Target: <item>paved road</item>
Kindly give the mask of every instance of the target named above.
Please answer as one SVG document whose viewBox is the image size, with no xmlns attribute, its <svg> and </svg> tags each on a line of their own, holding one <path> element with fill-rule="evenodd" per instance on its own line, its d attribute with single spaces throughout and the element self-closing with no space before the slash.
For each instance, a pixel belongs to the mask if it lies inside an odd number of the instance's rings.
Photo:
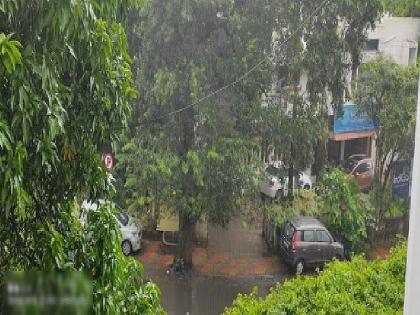
<svg viewBox="0 0 420 315">
<path fill-rule="evenodd" d="M 159 242 L 145 242 L 144 251 L 137 256 L 143 263 L 145 271 L 145 277 L 152 280 L 160 286 L 162 294 L 162 303 L 169 315 L 201 314 L 200 315 L 220 314 L 226 306 L 230 305 L 238 293 L 249 293 L 254 286 L 258 286 L 260 295 L 266 295 L 272 286 L 290 276 L 286 268 L 277 257 L 267 255 L 267 250 L 261 235 L 261 227 L 257 225 L 250 228 L 243 228 L 240 218 L 234 218 L 226 229 L 219 227 L 210 226 L 208 232 L 209 239 L 207 248 L 194 248 L 193 255 L 194 270 L 185 276 L 166 272 L 173 259 L 173 255 L 160 253 Z"/>
</svg>

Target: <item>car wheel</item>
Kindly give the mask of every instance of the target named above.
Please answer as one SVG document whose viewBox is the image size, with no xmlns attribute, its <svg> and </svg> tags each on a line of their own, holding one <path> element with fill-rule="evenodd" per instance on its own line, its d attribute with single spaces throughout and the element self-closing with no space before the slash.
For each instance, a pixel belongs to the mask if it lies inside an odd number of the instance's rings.
<svg viewBox="0 0 420 315">
<path fill-rule="evenodd" d="M 283 191 L 280 189 L 276 192 L 274 200 L 277 202 L 279 202 L 283 196 Z"/>
<path fill-rule="evenodd" d="M 123 240 L 122 246 L 122 250 L 124 255 L 128 256 L 132 251 L 132 247 L 130 242 L 126 240 L 124 242 Z"/>
<path fill-rule="evenodd" d="M 299 260 L 296 262 L 295 269 L 296 274 L 301 274 L 304 270 L 304 262 L 303 260 Z"/>
</svg>

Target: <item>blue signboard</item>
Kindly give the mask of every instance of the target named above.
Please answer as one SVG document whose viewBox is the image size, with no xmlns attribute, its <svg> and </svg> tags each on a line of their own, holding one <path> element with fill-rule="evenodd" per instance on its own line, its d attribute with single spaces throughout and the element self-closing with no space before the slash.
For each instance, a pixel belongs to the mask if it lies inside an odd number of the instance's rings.
<svg viewBox="0 0 420 315">
<path fill-rule="evenodd" d="M 411 183 L 411 162 L 403 161 L 398 161 L 396 164 L 393 178 L 392 183 L 392 196 L 395 197 L 405 198 L 410 197 Z"/>
<path fill-rule="evenodd" d="M 376 130 L 375 125 L 373 121 L 369 118 L 367 114 L 358 113 L 357 106 L 353 104 L 347 104 L 343 106 L 343 116 L 339 117 L 335 113 L 334 120 L 334 133 L 345 133 L 356 132 Z"/>
</svg>

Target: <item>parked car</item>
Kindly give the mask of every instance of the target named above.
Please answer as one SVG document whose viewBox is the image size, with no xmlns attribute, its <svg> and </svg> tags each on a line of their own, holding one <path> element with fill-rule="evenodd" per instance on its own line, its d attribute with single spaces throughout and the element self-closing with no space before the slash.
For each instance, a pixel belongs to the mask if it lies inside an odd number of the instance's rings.
<svg viewBox="0 0 420 315">
<path fill-rule="evenodd" d="M 117 206 L 115 206 L 119 209 L 119 213 L 115 217 L 121 232 L 121 244 L 124 255 L 128 255 L 141 249 L 141 245 L 142 233 L 141 229 L 133 223 L 134 219 L 129 216 L 125 211 L 125 210 Z M 86 215 L 87 211 L 96 210 L 97 208 L 97 204 L 85 200 L 82 205 L 81 220 L 83 224 L 87 224 L 87 217 Z M 99 202 L 104 202 L 103 200 Z"/>
<path fill-rule="evenodd" d="M 260 185 L 260 191 L 262 195 L 271 199 L 280 199 L 282 196 L 287 195 L 289 180 L 288 175 L 288 171 L 281 162 L 275 162 L 267 166 L 265 170 L 266 175 L 266 179 Z M 297 180 L 294 184 L 301 189 L 312 189 L 312 182 L 310 178 L 307 174 L 303 173 L 299 173 Z"/>
<path fill-rule="evenodd" d="M 356 154 L 358 155 L 353 155 L 346 159 L 343 164 L 344 168 L 347 172 L 350 179 L 358 183 L 361 189 L 365 191 L 369 190 L 372 186 L 374 175 L 374 170 L 373 163 L 372 159 L 362 154 Z"/>
<path fill-rule="evenodd" d="M 336 241 L 326 227 L 315 218 L 302 216 L 298 216 L 287 220 L 281 232 L 280 239 L 280 255 L 289 266 L 297 273 L 301 273 L 305 269 L 311 267 L 323 266 L 327 262 L 335 258 L 340 260 L 344 258 L 344 247 L 340 242 Z"/>
</svg>

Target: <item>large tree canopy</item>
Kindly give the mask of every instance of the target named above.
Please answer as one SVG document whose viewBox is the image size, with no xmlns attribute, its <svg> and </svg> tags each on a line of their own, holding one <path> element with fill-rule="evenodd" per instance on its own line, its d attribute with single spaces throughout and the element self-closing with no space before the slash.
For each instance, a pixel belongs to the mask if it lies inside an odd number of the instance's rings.
<svg viewBox="0 0 420 315">
<path fill-rule="evenodd" d="M 100 159 L 102 150 L 116 141 L 119 130 L 125 126 L 130 109 L 129 99 L 137 94 L 132 87 L 130 63 L 122 20 L 133 1 L 56 0 L 52 1 L 0 0 L 0 195 L 1 201 L 0 224 L 0 284 L 4 279 L 5 273 L 11 270 L 26 270 L 34 268 L 45 270 L 84 270 L 94 281 L 94 307 L 97 312 L 120 313 L 126 311 L 136 313 L 157 311 L 157 293 L 153 287 L 142 287 L 140 265 L 124 258 L 120 252 L 119 233 L 109 206 L 92 218 L 88 230 L 82 230 L 76 218 L 78 196 L 92 199 L 105 198 L 109 195 L 109 183 Z"/>
<path fill-rule="evenodd" d="M 146 199 L 162 200 L 173 205 L 180 217 L 180 234 L 176 258 L 191 266 L 192 227 L 203 216 L 213 223 L 227 224 L 242 187 L 246 188 L 250 174 L 246 162 L 251 146 L 250 140 L 277 145 L 283 159 L 293 172 L 294 166 L 301 171 L 313 161 L 313 147 L 322 136 L 322 121 L 318 121 L 316 130 L 308 128 L 310 124 L 326 113 L 328 98 L 332 99 L 333 105 L 340 106 L 346 89 L 346 76 L 350 67 L 349 54 L 358 64 L 360 45 L 364 40 L 367 28 L 373 25 L 380 12 L 380 0 L 367 2 L 359 0 L 331 2 L 323 0 L 311 1 L 229 1 L 225 0 L 203 1 L 146 1 L 141 11 L 130 15 L 129 47 L 135 57 L 135 74 L 140 97 L 128 136 L 129 144 L 124 147 L 125 154 L 121 156 L 121 174 L 125 174 L 126 198 L 132 208 L 143 208 Z M 270 91 L 273 78 L 291 87 L 274 109 L 262 107 L 262 96 Z M 307 79 L 307 96 L 299 93 L 299 79 L 306 74 Z M 291 112 L 285 111 L 289 103 L 294 105 Z M 139 166 L 139 160 L 146 161 L 146 165 Z"/>
<path fill-rule="evenodd" d="M 136 56 L 136 79 L 141 100 L 134 110 L 133 128 L 129 134 L 130 143 L 123 148 L 127 155 L 121 157 L 126 178 L 126 187 L 129 191 L 128 201 L 139 208 L 145 199 L 140 197 L 147 192 L 147 196 L 158 196 L 154 187 L 157 179 L 162 188 L 157 193 L 169 196 L 164 199 L 174 207 L 179 215 L 181 228 L 178 246 L 177 259 L 187 266 L 191 266 L 192 234 L 195 223 L 203 217 L 214 223 L 226 224 L 243 187 L 247 187 L 246 157 L 252 145 L 238 130 L 246 130 L 250 135 L 252 116 L 246 115 L 252 108 L 260 107 L 261 97 L 271 78 L 266 61 L 261 63 L 261 67 L 239 82 L 193 106 L 189 106 L 204 96 L 233 82 L 259 62 L 267 57 L 271 50 L 272 28 L 275 15 L 270 1 L 198 1 L 146 1 L 139 13 L 131 15 L 130 48 Z M 138 160 L 145 161 L 139 177 Z"/>
<path fill-rule="evenodd" d="M 376 144 L 375 181 L 374 198 L 377 215 L 377 219 L 381 220 L 386 210 L 385 201 L 389 193 L 389 181 L 397 160 L 411 160 L 414 153 L 414 144 L 417 96 L 419 68 L 416 66 L 402 67 L 387 59 L 381 58 L 377 61 L 365 64 L 361 68 L 356 95 L 358 104 L 361 110 L 367 113 L 378 125 Z"/>
</svg>

